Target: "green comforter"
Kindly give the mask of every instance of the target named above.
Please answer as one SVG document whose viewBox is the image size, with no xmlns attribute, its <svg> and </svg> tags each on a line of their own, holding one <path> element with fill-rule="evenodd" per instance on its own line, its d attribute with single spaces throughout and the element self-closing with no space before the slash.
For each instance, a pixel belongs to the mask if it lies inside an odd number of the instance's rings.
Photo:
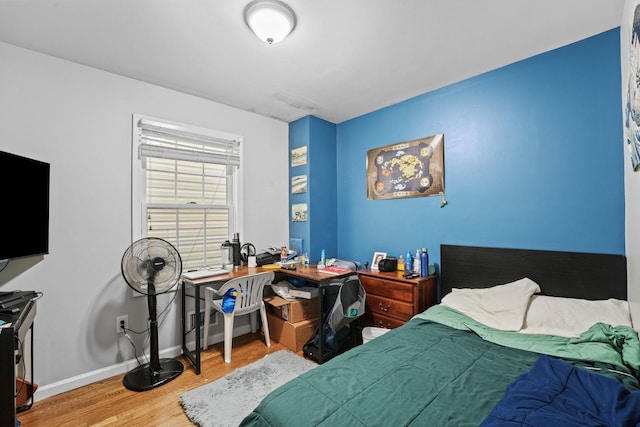
<svg viewBox="0 0 640 427">
<path fill-rule="evenodd" d="M 500 345 L 484 339 L 480 335 L 491 335 L 496 330 L 486 330 L 473 324 L 473 320 L 456 312 L 432 308 L 423 315 L 398 328 L 317 367 L 279 388 L 266 397 L 241 425 L 248 426 L 478 426 L 504 394 L 508 385 L 533 366 L 544 343 L 532 351 Z M 637 369 L 638 356 L 630 355 L 633 338 L 599 341 L 595 342 L 617 348 L 613 352 L 605 351 L 607 361 L 635 364 Z M 583 343 L 564 343 L 556 342 L 552 344 L 573 357 L 584 351 L 572 352 L 573 345 L 580 347 Z M 546 339 L 532 338 L 536 342 Z M 520 340 L 514 337 L 505 339 Z"/>
</svg>

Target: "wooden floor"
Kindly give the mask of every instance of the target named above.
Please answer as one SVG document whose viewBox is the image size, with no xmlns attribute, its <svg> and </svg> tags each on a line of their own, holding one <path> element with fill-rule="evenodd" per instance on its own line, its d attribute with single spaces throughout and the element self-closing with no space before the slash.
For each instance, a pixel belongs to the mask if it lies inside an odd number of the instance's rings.
<svg viewBox="0 0 640 427">
<path fill-rule="evenodd" d="M 76 427 L 89 426 L 164 426 L 168 427 L 193 426 L 184 413 L 178 399 L 182 393 L 215 380 L 269 354 L 287 348 L 272 340 L 270 349 L 266 347 L 261 334 L 248 334 L 234 339 L 231 364 L 224 363 L 222 342 L 212 346 L 202 354 L 201 375 L 196 375 L 194 369 L 188 360 L 182 356 L 178 358 L 185 367 L 185 372 L 172 381 L 152 390 L 141 392 L 130 391 L 122 385 L 123 374 L 39 401 L 36 393 L 36 400 L 31 409 L 18 414 L 22 427 L 43 426 L 72 426 Z"/>
</svg>

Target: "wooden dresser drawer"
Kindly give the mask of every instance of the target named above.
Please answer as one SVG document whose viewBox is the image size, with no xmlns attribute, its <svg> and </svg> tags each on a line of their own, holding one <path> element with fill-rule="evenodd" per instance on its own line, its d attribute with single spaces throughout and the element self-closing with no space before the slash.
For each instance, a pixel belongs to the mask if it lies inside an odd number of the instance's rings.
<svg viewBox="0 0 640 427">
<path fill-rule="evenodd" d="M 383 297 L 368 293 L 366 297 L 366 310 L 372 313 L 396 318 L 404 322 L 410 320 L 414 313 L 414 307 L 412 304 L 389 298 Z"/>
<path fill-rule="evenodd" d="M 380 278 L 375 278 L 364 276 L 360 276 L 360 279 L 367 293 L 367 297 L 371 294 L 384 296 L 390 298 L 408 302 L 409 303 L 413 303 L 414 286 L 411 284 Z"/>
<path fill-rule="evenodd" d="M 363 327 L 369 326 L 387 328 L 399 327 L 415 315 L 435 304 L 437 281 L 437 276 L 433 275 L 411 279 L 404 278 L 401 272 L 381 272 L 373 270 L 362 270 L 357 273 L 361 282 L 367 293 L 366 300 L 366 313 L 361 317 L 360 324 Z"/>
<path fill-rule="evenodd" d="M 368 326 L 390 329 L 396 328 L 402 326 L 405 322 L 403 321 L 375 313 L 367 312 L 362 317 L 363 323 Z"/>
</svg>

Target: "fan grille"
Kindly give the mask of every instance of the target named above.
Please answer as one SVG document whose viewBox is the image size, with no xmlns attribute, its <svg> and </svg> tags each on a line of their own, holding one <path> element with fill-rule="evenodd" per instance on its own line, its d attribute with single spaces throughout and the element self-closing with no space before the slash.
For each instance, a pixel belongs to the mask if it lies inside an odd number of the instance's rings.
<svg viewBox="0 0 640 427">
<path fill-rule="evenodd" d="M 160 294 L 168 291 L 177 283 L 181 276 L 182 270 L 182 263 L 180 255 L 174 246 L 166 240 L 153 237 L 147 237 L 134 242 L 125 252 L 122 259 L 121 267 L 123 276 L 130 287 L 141 294 Z"/>
</svg>

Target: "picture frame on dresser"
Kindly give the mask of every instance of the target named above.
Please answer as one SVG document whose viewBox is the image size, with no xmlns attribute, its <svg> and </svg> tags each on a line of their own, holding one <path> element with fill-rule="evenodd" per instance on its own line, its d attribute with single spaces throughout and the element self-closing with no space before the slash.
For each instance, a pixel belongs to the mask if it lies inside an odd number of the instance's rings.
<svg viewBox="0 0 640 427">
<path fill-rule="evenodd" d="M 371 269 L 374 270 L 378 270 L 379 266 L 378 268 L 379 263 L 382 259 L 386 258 L 387 254 L 388 253 L 382 252 L 374 252 L 371 265 Z"/>
</svg>

